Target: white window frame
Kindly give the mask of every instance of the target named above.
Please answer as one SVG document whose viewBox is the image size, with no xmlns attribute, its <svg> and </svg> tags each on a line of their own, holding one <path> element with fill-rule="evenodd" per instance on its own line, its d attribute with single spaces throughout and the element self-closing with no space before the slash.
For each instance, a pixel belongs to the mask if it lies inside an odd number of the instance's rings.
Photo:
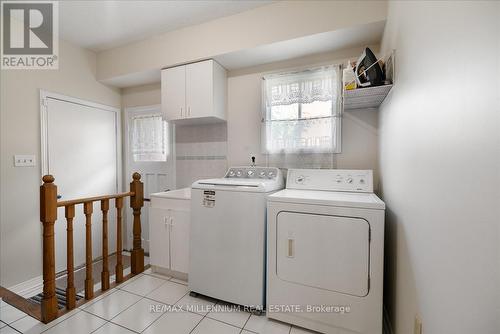
<svg viewBox="0 0 500 334">
<path fill-rule="evenodd" d="M 331 117 L 336 119 L 334 129 L 335 133 L 333 134 L 336 145 L 330 152 L 313 152 L 306 150 L 297 150 L 296 152 L 286 153 L 285 154 L 313 154 L 317 153 L 322 154 L 337 154 L 342 152 L 342 126 L 343 106 L 342 101 L 343 97 L 342 90 L 342 65 L 340 64 L 333 63 L 323 65 L 306 67 L 285 71 L 275 72 L 267 74 L 262 77 L 261 90 L 262 88 L 261 105 L 261 153 L 265 155 L 282 154 L 281 152 L 276 153 L 272 152 L 269 152 L 266 146 L 267 134 L 265 128 L 265 124 L 270 121 L 268 114 L 268 109 L 266 104 L 267 96 L 266 84 L 265 83 L 266 78 L 282 75 L 289 75 L 302 72 L 315 70 L 319 68 L 331 66 L 336 67 L 337 73 L 337 98 L 335 102 L 336 114 L 331 116 Z M 300 116 L 301 103 L 299 103 L 299 114 Z M 297 121 L 308 119 L 297 118 Z"/>
</svg>

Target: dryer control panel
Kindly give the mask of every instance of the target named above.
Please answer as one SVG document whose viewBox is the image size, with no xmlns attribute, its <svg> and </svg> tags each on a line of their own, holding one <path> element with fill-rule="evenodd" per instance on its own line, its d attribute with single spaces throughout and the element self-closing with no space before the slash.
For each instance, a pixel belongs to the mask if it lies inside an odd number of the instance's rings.
<svg viewBox="0 0 500 334">
<path fill-rule="evenodd" d="M 289 169 L 287 174 L 286 189 L 293 189 L 314 190 L 335 191 L 358 192 L 373 193 L 373 170 L 351 170 L 329 169 Z"/>
</svg>

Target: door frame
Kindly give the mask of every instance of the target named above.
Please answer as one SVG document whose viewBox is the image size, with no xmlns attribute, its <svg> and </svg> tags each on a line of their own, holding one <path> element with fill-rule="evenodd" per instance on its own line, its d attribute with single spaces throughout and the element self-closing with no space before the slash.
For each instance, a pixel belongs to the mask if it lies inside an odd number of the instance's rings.
<svg viewBox="0 0 500 334">
<path fill-rule="evenodd" d="M 48 174 L 49 170 L 48 155 L 48 106 L 47 99 L 49 98 L 65 102 L 77 104 L 84 106 L 104 110 L 102 111 L 113 112 L 115 116 L 116 159 L 117 164 L 116 165 L 116 191 L 121 192 L 123 187 L 122 164 L 123 166 L 122 153 L 122 145 L 121 116 L 120 109 L 118 108 L 90 101 L 40 89 L 40 115 L 41 137 L 41 152 L 40 159 L 41 173 L 40 178 L 44 175 Z"/>
<path fill-rule="evenodd" d="M 158 112 L 163 115 L 162 107 L 161 104 L 153 104 L 155 105 L 150 105 L 130 107 L 125 107 L 123 115 L 124 121 L 123 134 L 124 132 L 123 138 L 124 160 L 123 160 L 125 175 L 129 175 L 131 171 L 129 167 L 129 163 L 130 155 L 129 151 L 130 146 L 129 129 L 130 126 L 129 121 L 129 113 L 134 112 L 146 112 L 151 111 Z M 170 136 L 174 142 L 171 143 L 171 155 L 174 160 L 172 162 L 172 171 L 174 175 L 176 175 L 175 152 L 175 124 L 170 124 L 171 128 Z M 174 189 L 176 188 L 175 179 L 174 177 L 173 182 Z M 127 180 L 124 180 L 126 185 Z"/>
<path fill-rule="evenodd" d="M 123 107 L 123 144 L 124 156 L 123 163 L 124 167 L 125 175 L 130 175 L 132 171 L 130 169 L 129 162 L 131 157 L 130 152 L 130 142 L 129 131 L 130 125 L 129 118 L 129 114 L 133 112 L 146 113 L 150 111 L 155 113 L 159 112 L 163 116 L 162 104 L 154 104 L 150 105 L 127 107 Z M 171 149 L 170 154 L 173 160 L 171 162 L 172 173 L 176 176 L 175 147 L 175 125 L 169 122 L 168 121 L 171 131 L 169 137 L 173 140 L 169 144 Z M 132 239 L 131 234 L 127 232 L 126 240 L 127 248 L 132 250 Z M 174 176 L 173 181 L 173 189 L 176 189 L 176 180 Z M 127 184 L 128 179 L 124 179 L 124 184 Z M 127 225 L 130 223 L 126 217 Z"/>
</svg>

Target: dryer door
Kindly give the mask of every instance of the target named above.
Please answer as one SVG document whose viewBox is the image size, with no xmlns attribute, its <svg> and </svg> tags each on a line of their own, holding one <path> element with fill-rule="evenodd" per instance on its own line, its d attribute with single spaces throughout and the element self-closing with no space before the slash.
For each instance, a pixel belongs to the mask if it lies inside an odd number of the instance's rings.
<svg viewBox="0 0 500 334">
<path fill-rule="evenodd" d="M 276 252 L 277 276 L 283 280 L 299 284 L 361 297 L 367 296 L 369 288 L 369 224 L 365 219 L 356 218 L 281 211 L 277 217 L 277 237 Z"/>
</svg>

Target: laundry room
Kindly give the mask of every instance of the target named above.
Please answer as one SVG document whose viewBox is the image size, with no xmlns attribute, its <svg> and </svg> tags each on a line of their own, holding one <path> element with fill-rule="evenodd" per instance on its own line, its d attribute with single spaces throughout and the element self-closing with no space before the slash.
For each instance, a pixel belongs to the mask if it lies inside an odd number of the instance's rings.
<svg viewBox="0 0 500 334">
<path fill-rule="evenodd" d="M 262 334 L 416 334 L 500 334 L 500 1 L 280 0 L 1 1 L 0 140 L 0 333 L 89 333 Z"/>
</svg>

